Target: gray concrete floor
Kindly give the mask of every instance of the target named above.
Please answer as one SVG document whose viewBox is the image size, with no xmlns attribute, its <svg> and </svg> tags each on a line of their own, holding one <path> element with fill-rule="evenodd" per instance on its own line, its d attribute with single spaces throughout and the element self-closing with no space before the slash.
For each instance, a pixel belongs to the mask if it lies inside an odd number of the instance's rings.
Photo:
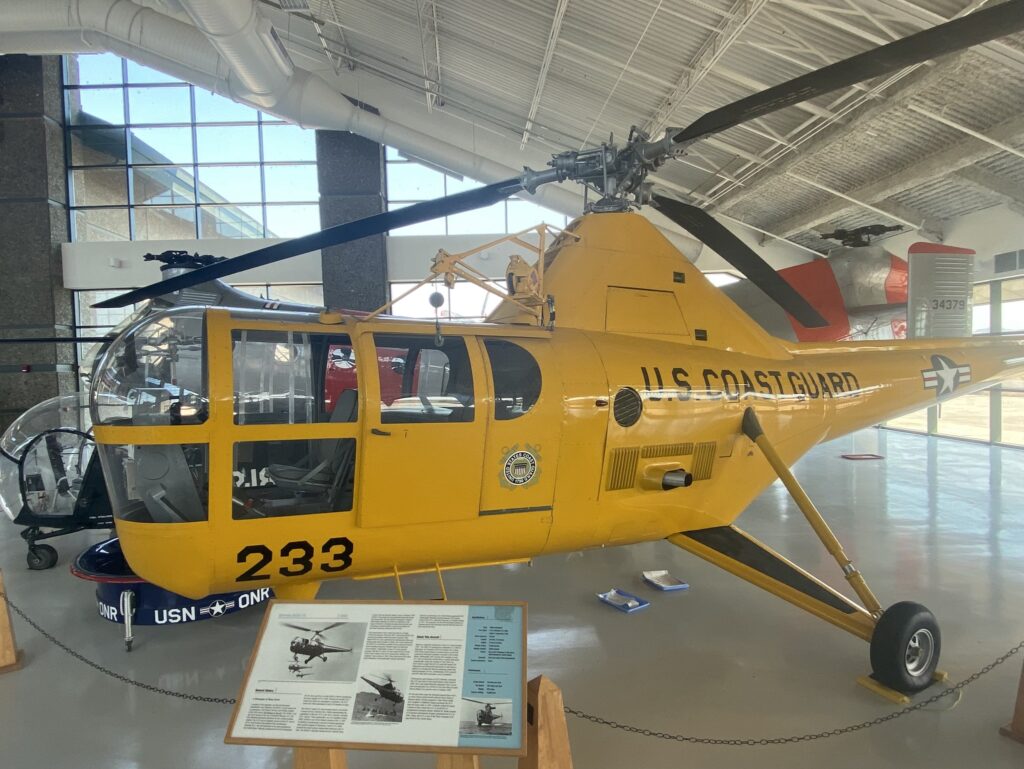
<svg viewBox="0 0 1024 769">
<path fill-rule="evenodd" d="M 562 687 L 567 704 L 612 719 L 660 731 L 717 737 L 771 737 L 821 731 L 882 716 L 894 708 L 853 683 L 868 670 L 868 645 L 669 545 L 660 542 L 537 559 L 533 565 L 452 573 L 445 579 L 451 599 L 529 600 L 529 674 L 547 674 Z M 1024 637 L 1024 451 L 871 429 L 819 447 L 797 465 L 796 471 L 885 605 L 910 598 L 934 610 L 943 630 L 943 667 L 958 681 Z M 26 668 L 0 677 L 0 766 L 9 769 L 83 767 L 166 769 L 292 766 L 289 750 L 223 745 L 230 707 L 176 700 L 123 685 L 74 660 L 15 619 Z M 582 769 L 633 767 L 1016 767 L 1024 767 L 1024 747 L 999 736 L 997 729 L 1009 720 L 1021 667 L 1020 655 L 967 689 L 960 705 L 951 711 L 922 712 L 860 732 L 814 743 L 749 748 L 692 746 L 649 739 L 569 719 L 575 766 Z M 0 525 L 0 561 L 11 597 L 48 629 L 91 659 L 134 678 L 172 689 L 216 696 L 235 696 L 261 614 L 259 609 L 193 625 L 138 629 L 135 652 L 122 651 L 119 628 L 96 616 L 92 587 L 68 575 L 70 555 L 100 537 L 91 532 L 57 541 L 62 563 L 50 572 L 28 572 L 15 526 Z M 778 483 L 767 490 L 742 517 L 739 525 L 837 586 L 842 579 Z M 594 592 L 613 586 L 635 589 L 653 600 L 650 609 L 625 616 L 595 601 Z M 640 584 L 639 571 L 665 567 L 692 584 L 687 593 L 655 595 Z M 329 584 L 322 597 L 394 598 L 392 584 L 382 582 Z M 432 767 L 427 756 L 352 753 L 351 767 Z M 425 577 L 405 580 L 407 597 L 435 597 L 437 584 Z M 886 460 L 853 462 L 838 457 L 848 451 L 878 451 Z M 512 767 L 509 761 L 484 759 L 484 767 Z"/>
</svg>

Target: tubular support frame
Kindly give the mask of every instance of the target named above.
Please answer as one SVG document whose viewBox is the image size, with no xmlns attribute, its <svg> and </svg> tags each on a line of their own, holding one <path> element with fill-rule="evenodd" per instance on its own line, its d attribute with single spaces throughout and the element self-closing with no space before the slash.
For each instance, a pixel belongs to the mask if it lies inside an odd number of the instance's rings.
<svg viewBox="0 0 1024 769">
<path fill-rule="evenodd" d="M 733 525 L 708 529 L 674 534 L 666 538 L 668 542 L 701 558 L 866 641 L 870 641 L 876 622 L 866 610 Z"/>
<path fill-rule="evenodd" d="M 435 573 L 438 583 L 440 591 L 440 596 L 439 601 L 444 602 L 448 600 L 447 593 L 440 564 L 435 562 L 433 569 L 428 570 Z M 397 565 L 394 565 L 392 574 L 398 596 L 398 600 L 403 601 L 405 600 L 401 579 L 402 573 L 417 573 L 415 572 L 400 572 Z"/>
<path fill-rule="evenodd" d="M 754 441 L 785 486 L 810 525 L 829 553 L 835 559 L 851 587 L 876 621 L 882 614 L 882 607 L 862 576 L 845 553 L 840 543 L 822 516 L 766 436 L 753 409 L 749 407 L 743 412 L 742 431 L 749 438 Z"/>
</svg>

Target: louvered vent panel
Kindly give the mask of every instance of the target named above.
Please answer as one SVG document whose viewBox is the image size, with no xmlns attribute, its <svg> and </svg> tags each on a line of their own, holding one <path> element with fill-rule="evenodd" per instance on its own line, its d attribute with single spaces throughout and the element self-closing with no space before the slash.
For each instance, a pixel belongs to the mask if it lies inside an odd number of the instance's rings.
<svg viewBox="0 0 1024 769">
<path fill-rule="evenodd" d="M 676 456 L 689 455 L 693 453 L 694 447 L 694 443 L 685 443 L 663 444 L 645 446 L 642 450 L 642 458 L 646 459 Z"/>
<path fill-rule="evenodd" d="M 625 489 L 633 486 L 641 450 L 637 448 L 621 448 L 611 450 L 609 461 L 609 468 L 606 488 L 608 491 Z"/>
<path fill-rule="evenodd" d="M 694 481 L 706 480 L 711 477 L 717 450 L 717 446 L 716 442 L 704 442 L 696 444 L 694 452 L 694 461 L 692 473 Z"/>
</svg>

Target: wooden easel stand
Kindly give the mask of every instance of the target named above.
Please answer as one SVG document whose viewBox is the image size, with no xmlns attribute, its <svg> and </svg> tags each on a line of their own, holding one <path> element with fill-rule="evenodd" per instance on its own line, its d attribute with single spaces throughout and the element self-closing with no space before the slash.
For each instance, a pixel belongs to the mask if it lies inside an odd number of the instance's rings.
<svg viewBox="0 0 1024 769">
<path fill-rule="evenodd" d="M 1018 690 L 1014 714 L 1010 724 L 1000 728 L 1000 733 L 1005 736 L 1024 744 L 1024 667 L 1023 665 Z"/>
<path fill-rule="evenodd" d="M 558 686 L 545 676 L 540 676 L 527 683 L 527 755 L 519 759 L 518 769 L 573 769 L 562 695 Z M 294 769 L 348 769 L 347 757 L 344 749 L 298 747 L 294 749 Z M 436 769 L 480 769 L 480 756 L 462 753 L 454 754 L 439 753 L 436 759 Z"/>
<path fill-rule="evenodd" d="M 0 674 L 21 668 L 21 656 L 18 652 L 8 606 L 6 600 L 6 589 L 4 584 L 2 571 L 0 574 Z"/>
</svg>

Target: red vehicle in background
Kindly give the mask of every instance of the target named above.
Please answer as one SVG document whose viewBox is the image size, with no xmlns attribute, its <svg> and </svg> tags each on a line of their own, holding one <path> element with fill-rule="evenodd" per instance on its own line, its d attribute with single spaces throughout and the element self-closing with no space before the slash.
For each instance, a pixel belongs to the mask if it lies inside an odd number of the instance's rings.
<svg viewBox="0 0 1024 769">
<path fill-rule="evenodd" d="M 327 368 L 324 383 L 324 403 L 327 413 L 333 412 L 337 397 L 343 390 L 358 389 L 355 352 L 350 345 L 331 345 L 328 351 Z M 389 406 L 402 395 L 407 351 L 396 349 L 378 348 L 377 362 L 382 401 Z M 418 371 L 413 373 L 412 392 L 416 391 Z"/>
</svg>

